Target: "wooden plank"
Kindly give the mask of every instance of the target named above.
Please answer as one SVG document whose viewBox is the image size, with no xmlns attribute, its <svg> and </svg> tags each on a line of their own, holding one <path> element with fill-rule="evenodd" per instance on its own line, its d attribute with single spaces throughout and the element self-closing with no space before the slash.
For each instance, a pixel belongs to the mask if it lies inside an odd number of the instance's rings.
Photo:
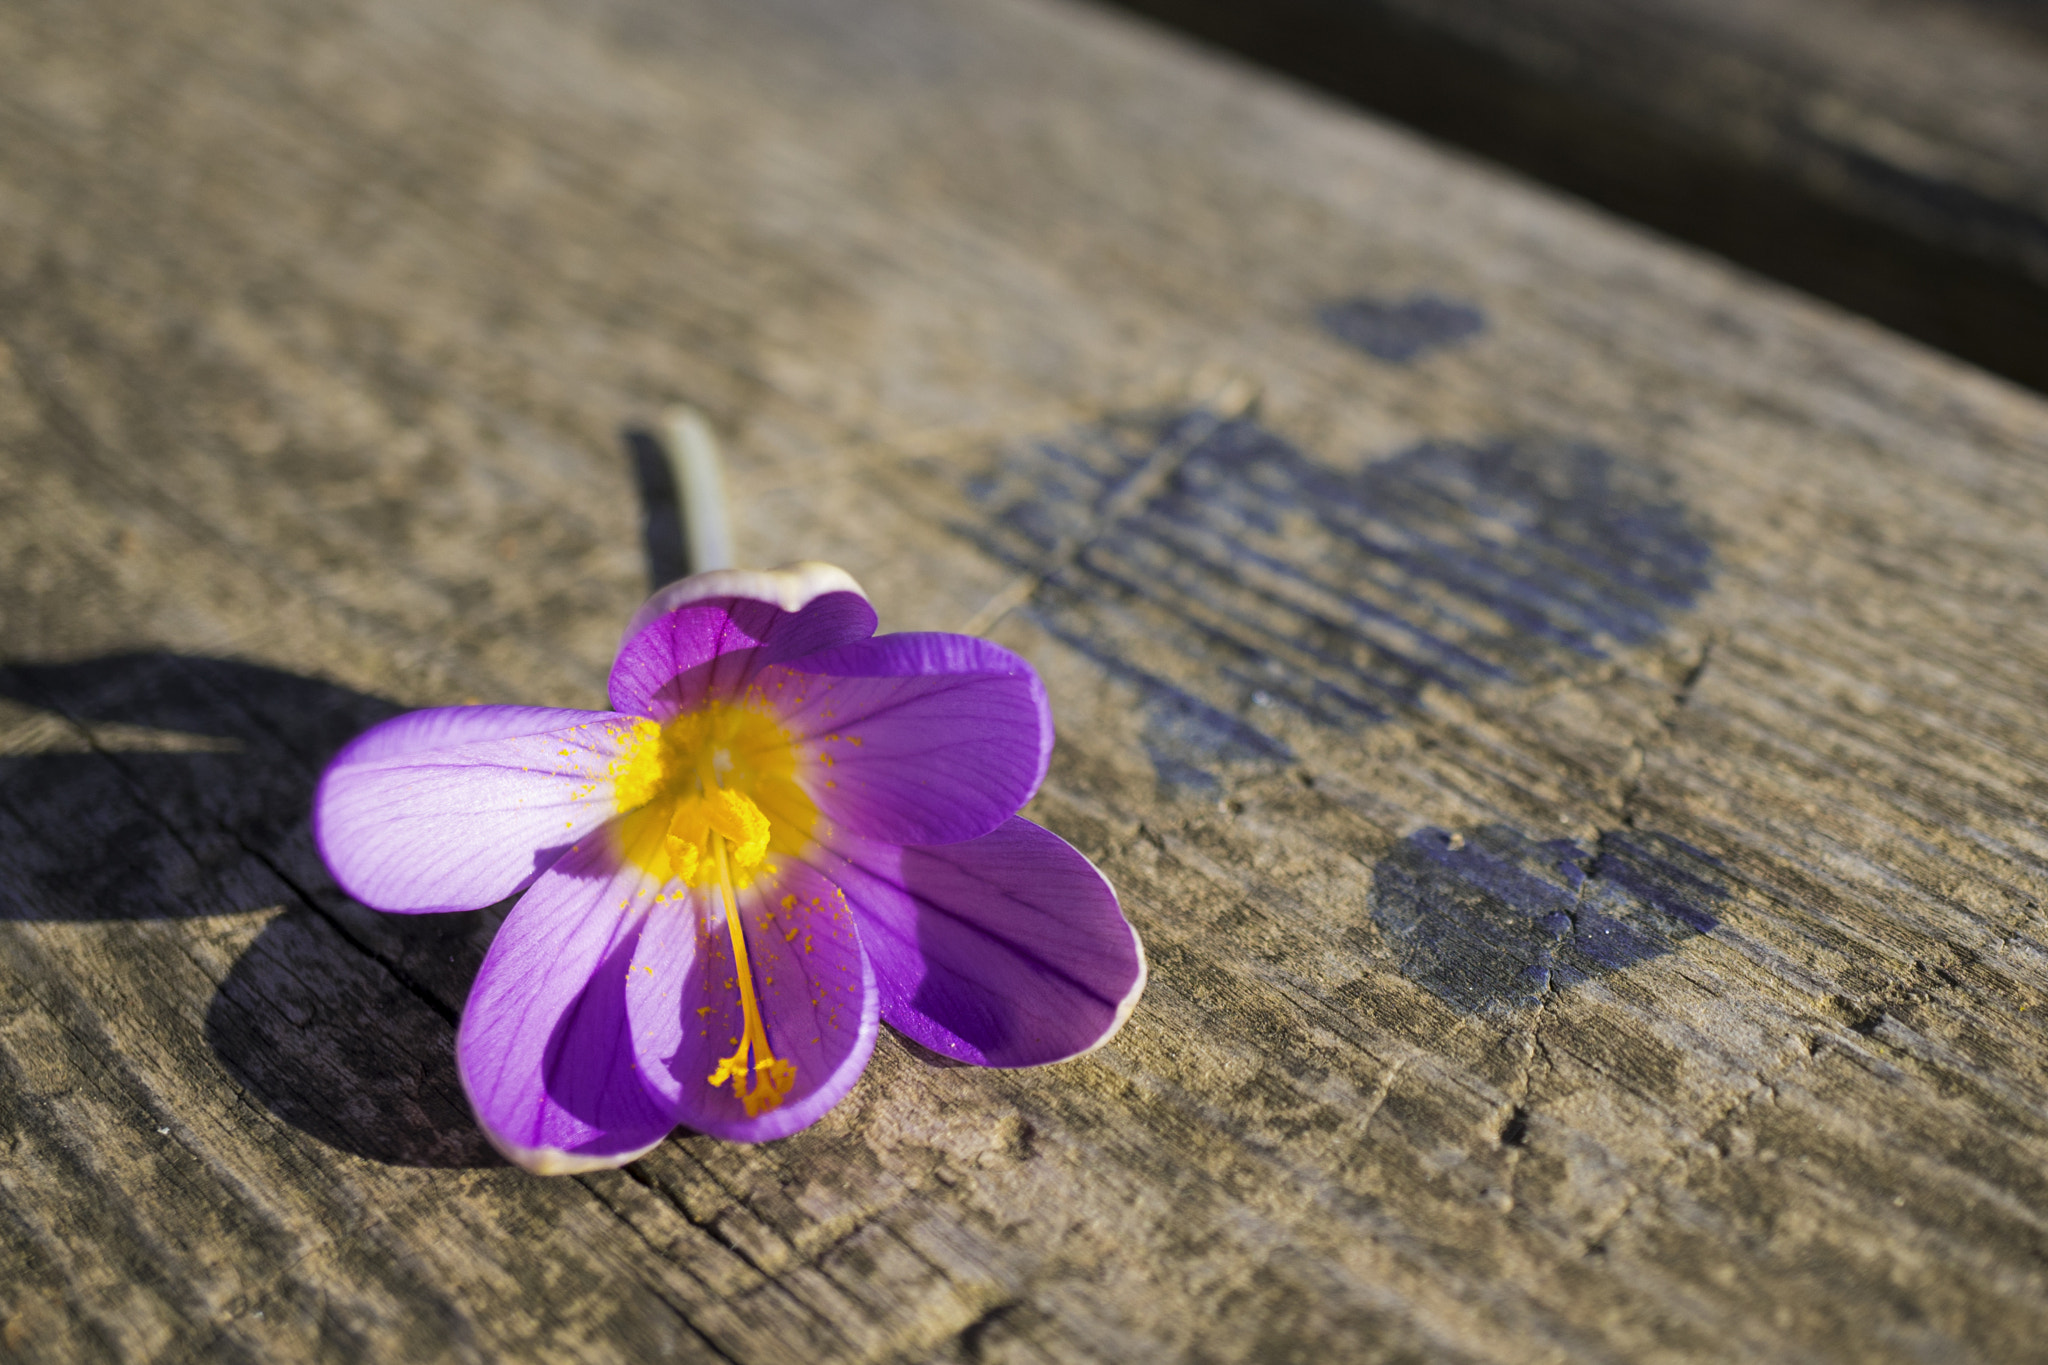
<svg viewBox="0 0 2048 1365">
<path fill-rule="evenodd" d="M 2048 137 L 2048 17 L 2024 0 L 1816 0 L 1798 5 L 1681 0 L 1285 0 L 1253 6 L 1202 0 L 1117 0 L 1127 8 L 1153 16 L 1667 233 L 1859 312 L 2042 390 L 2048 386 Z"/>
<path fill-rule="evenodd" d="M 0 1341 L 22 1359 L 1116 1360 L 2028 1359 L 2048 1329 L 2044 639 L 2048 409 L 2039 399 L 1094 11 L 1036 0 L 684 6 L 654 2 L 30 3 L 0 10 L 0 1006 Z M 741 554 L 844 563 L 899 630 L 984 620 L 1045 673 L 1062 740 L 1034 813 L 1109 871 L 1152 952 L 1151 988 L 1119 1039 L 1081 1062 L 1016 1074 L 934 1066 L 890 1035 L 850 1100 L 805 1134 L 753 1149 L 681 1135 L 624 1171 L 543 1181 L 496 1164 L 463 1115 L 449 1040 L 496 912 L 411 920 L 366 912 L 333 889 L 303 817 L 318 765 L 347 735 L 399 708 L 475 697 L 580 706 L 598 699 L 619 627 L 646 588 L 634 430 L 685 398 L 728 433 Z"/>
</svg>

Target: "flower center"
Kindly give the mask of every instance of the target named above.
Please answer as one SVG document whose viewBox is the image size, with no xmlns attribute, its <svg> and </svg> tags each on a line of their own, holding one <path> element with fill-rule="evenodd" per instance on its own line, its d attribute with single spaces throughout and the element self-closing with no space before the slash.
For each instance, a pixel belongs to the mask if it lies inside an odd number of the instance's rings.
<svg viewBox="0 0 2048 1365">
<path fill-rule="evenodd" d="M 720 884 L 710 840 L 715 836 L 727 841 L 728 869 L 738 888 L 749 887 L 766 868 L 772 854 L 797 855 L 809 843 L 818 822 L 818 810 L 796 782 L 797 755 L 794 737 L 762 706 L 745 700 L 712 702 L 661 725 L 651 720 L 637 722 L 632 740 L 612 770 L 616 805 L 623 815 L 620 845 L 632 860 L 657 879 L 707 889 Z"/>
<path fill-rule="evenodd" d="M 737 899 L 738 888 L 773 870 L 769 855 L 800 853 L 817 827 L 817 808 L 794 780 L 797 758 L 793 737 L 761 706 L 744 701 L 711 703 L 661 725 L 643 720 L 613 771 L 615 800 L 622 813 L 620 847 L 655 878 L 718 891 L 733 954 L 744 1026 L 736 1048 L 706 1079 L 715 1088 L 729 1082 L 750 1118 L 778 1107 L 794 1084 L 795 1065 L 772 1054 L 760 1009 Z"/>
</svg>

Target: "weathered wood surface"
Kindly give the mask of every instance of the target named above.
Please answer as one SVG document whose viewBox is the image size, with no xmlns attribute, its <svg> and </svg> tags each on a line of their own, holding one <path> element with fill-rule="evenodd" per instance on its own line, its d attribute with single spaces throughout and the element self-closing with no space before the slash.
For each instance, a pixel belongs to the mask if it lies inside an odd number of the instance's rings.
<svg viewBox="0 0 2048 1365">
<path fill-rule="evenodd" d="M 2046 921 L 2048 404 L 1093 10 L 1018 1 L 803 3 L 20 0 L 0 19 L 0 1340 L 11 1358 L 150 1360 L 2032 1360 L 2048 1336 L 2048 925 Z M 680 1136 L 624 1172 L 543 1181 L 499 1165 L 470 1126 L 451 1067 L 452 1028 L 494 917 L 383 918 L 339 896 L 308 845 L 304 807 L 319 763 L 348 734 L 397 708 L 475 698 L 590 705 L 646 574 L 629 429 L 684 397 L 728 433 L 742 553 L 846 564 L 897 629 L 960 626 L 1009 594 L 993 633 L 1044 670 L 1062 735 L 1036 814 L 1106 867 L 1151 948 L 1151 989 L 1119 1039 L 1078 1063 L 1007 1075 L 935 1066 L 889 1036 L 851 1099 L 810 1132 L 756 1149 Z"/>
<path fill-rule="evenodd" d="M 2048 10 L 2032 0 L 1278 0 L 1252 5 L 1219 0 L 1118 0 L 1628 216 L 1832 300 L 2043 390 L 2048 386 Z"/>
</svg>

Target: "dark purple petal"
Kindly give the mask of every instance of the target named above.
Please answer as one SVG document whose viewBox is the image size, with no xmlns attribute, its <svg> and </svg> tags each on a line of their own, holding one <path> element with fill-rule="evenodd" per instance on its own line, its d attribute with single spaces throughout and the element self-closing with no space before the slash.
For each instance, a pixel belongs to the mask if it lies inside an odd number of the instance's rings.
<svg viewBox="0 0 2048 1365">
<path fill-rule="evenodd" d="M 852 851 L 852 863 L 837 874 L 860 914 L 862 939 L 874 966 L 884 1019 L 916 1042 L 944 1056 L 984 1066 L 1017 1067 L 1062 1060 L 1100 1045 L 1120 1027 L 1142 992 L 1146 971 L 1142 946 L 1108 883 L 1089 861 L 1061 838 L 1021 818 L 979 839 L 935 847 L 892 848 L 873 844 Z"/>
<path fill-rule="evenodd" d="M 721 570 L 686 578 L 657 592 L 634 616 L 612 671 L 609 694 L 617 710 L 666 720 L 710 697 L 730 696 L 742 688 L 758 669 L 828 647 L 864 640 L 875 631 L 875 611 L 850 576 L 831 565 L 807 563 L 772 572 Z"/>
<path fill-rule="evenodd" d="M 759 685 L 768 702 L 808 755 L 798 779 L 828 821 L 849 835 L 905 844 L 939 844 L 977 837 L 996 828 L 1028 800 L 1044 777 L 1054 737 L 1045 690 L 1029 664 L 1009 651 L 973 637 L 945 634 L 895 634 L 810 655 L 760 676 Z"/>
<path fill-rule="evenodd" d="M 612 831 L 604 829 L 571 848 L 513 907 L 490 948 L 463 1013 L 457 1044 L 458 1069 L 479 1121 L 495 1145 L 514 1163 L 550 1175 L 625 1164 L 661 1141 L 678 1121 L 670 1100 L 643 1080 L 652 1063 L 633 1040 L 627 984 L 640 965 L 654 967 L 668 981 L 682 978 L 691 964 L 642 956 L 641 928 L 658 908 L 652 881 L 615 847 Z"/>
<path fill-rule="evenodd" d="M 788 862 L 738 894 L 754 984 L 773 1055 L 795 1065 L 794 1085 L 778 1107 L 750 1119 L 729 1084 L 713 1089 L 707 1079 L 739 1044 L 744 1020 L 721 896 L 714 890 L 693 891 L 689 903 L 659 907 L 647 920 L 639 954 L 661 964 L 690 963 L 681 977 L 667 976 L 664 965 L 635 977 L 626 1001 L 643 1053 L 663 1059 L 651 1079 L 686 1126 L 729 1141 L 765 1141 L 789 1135 L 816 1121 L 853 1087 L 871 1055 L 879 1023 L 874 978 L 862 949 L 852 913 L 837 888 L 804 865 Z"/>
<path fill-rule="evenodd" d="M 314 796 L 313 831 L 317 845 L 338 883 L 354 898 L 379 909 L 408 913 L 474 909 L 500 900 L 530 883 L 565 847 L 615 814 L 609 769 L 621 752 L 635 718 L 608 713 L 497 705 L 421 710 L 386 721 L 351 742 L 329 765 Z"/>
</svg>

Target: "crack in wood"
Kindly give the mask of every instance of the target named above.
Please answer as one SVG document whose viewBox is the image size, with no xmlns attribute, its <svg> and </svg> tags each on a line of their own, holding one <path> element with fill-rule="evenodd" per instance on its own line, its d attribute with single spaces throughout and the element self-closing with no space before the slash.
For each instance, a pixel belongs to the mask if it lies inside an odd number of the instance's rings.
<svg viewBox="0 0 2048 1365">
<path fill-rule="evenodd" d="M 1668 746 L 1710 662 L 1715 649 L 1721 638 L 1718 633 L 1709 633 L 1703 640 L 1698 654 L 1672 692 L 1668 709 L 1660 719 L 1658 748 Z M 1637 755 L 1634 775 L 1616 805 L 1615 818 L 1623 828 L 1636 829 L 1637 808 L 1648 772 L 1651 749 L 1638 741 L 1631 746 Z"/>
<path fill-rule="evenodd" d="M 413 977 L 403 966 L 361 939 L 290 872 L 266 850 L 250 842 L 239 828 L 216 823 L 211 831 L 225 838 L 270 874 L 304 908 L 326 923 L 342 941 L 379 967 L 453 1029 L 461 1015 Z M 121 757 L 123 751 L 104 748 L 92 726 L 55 700 L 45 697 L 42 704 L 48 712 L 61 717 L 74 729 L 91 754 L 110 767 L 137 808 L 147 812 L 195 865 L 205 864 L 200 849 L 132 773 Z M 269 731 L 283 742 L 262 718 L 244 709 L 239 714 L 252 725 Z"/>
<path fill-rule="evenodd" d="M 1415 1058 L 1416 1053 L 1399 1058 L 1385 1073 L 1374 1092 L 1359 1123 L 1357 1137 L 1361 1144 L 1369 1133 L 1374 1121 L 1387 1101 L 1394 1083 L 1402 1072 Z"/>
<path fill-rule="evenodd" d="M 1515 1187 L 1519 1167 L 1528 1152 L 1528 1127 L 1533 1114 L 1533 1088 L 1536 1060 L 1541 1054 L 1547 1071 L 1555 1070 L 1539 1035 L 1547 1008 L 1555 995 L 1555 988 L 1547 976 L 1543 989 L 1530 1016 L 1517 1092 L 1509 1099 L 1504 1117 L 1500 1119 L 1496 1141 L 1506 1149 L 1500 1212 L 1511 1213 L 1516 1206 Z"/>
<path fill-rule="evenodd" d="M 985 1308 L 952 1338 L 952 1343 L 957 1344 L 964 1358 L 973 1365 L 979 1365 L 987 1359 L 988 1336 L 1027 1304 L 1022 1298 L 1005 1298 Z"/>
<path fill-rule="evenodd" d="M 601 1177 L 580 1173 L 568 1178 L 586 1190 L 597 1204 L 631 1231 L 643 1246 L 659 1260 L 683 1272 L 709 1295 L 713 1292 L 690 1264 L 654 1242 L 632 1217 L 605 1194 L 600 1183 Z M 692 1320 L 688 1307 L 677 1303 L 667 1290 L 643 1278 L 640 1282 L 679 1322 L 697 1342 L 719 1359 L 733 1365 L 744 1365 L 744 1358 L 731 1354 Z M 659 1194 L 663 1193 L 656 1185 L 634 1176 L 635 1182 Z"/>
<path fill-rule="evenodd" d="M 658 1196 L 691 1227 L 700 1232 L 747 1267 L 765 1283 L 775 1283 L 776 1275 L 758 1262 L 749 1250 L 723 1230 L 715 1219 L 702 1218 L 692 1213 L 686 1202 L 665 1184 L 647 1171 L 644 1158 L 619 1167 L 620 1173 Z M 579 1180 L 587 1184 L 596 1177 L 580 1175 Z"/>
<path fill-rule="evenodd" d="M 788 1266 L 773 1271 L 740 1242 L 731 1236 L 713 1219 L 698 1217 L 675 1191 L 647 1169 L 646 1157 L 619 1168 L 620 1173 L 662 1199 L 686 1223 L 736 1259 L 757 1277 L 760 1287 L 779 1297 L 803 1316 L 821 1325 L 826 1331 L 844 1340 L 845 1335 L 838 1325 L 783 1282 Z M 711 1168 L 699 1162 L 699 1167 L 735 1208 L 745 1207 L 737 1196 Z M 862 1229 L 860 1224 L 813 1255 L 801 1258 L 800 1265 L 816 1265 L 817 1259 Z M 586 1174 L 575 1178 L 586 1185 L 602 1177 Z"/>
<path fill-rule="evenodd" d="M 340 918 L 325 908 L 276 861 L 263 851 L 251 845 L 235 831 L 231 835 L 239 847 L 272 873 L 299 899 L 300 903 L 330 926 L 343 941 L 383 969 L 396 982 L 441 1018 L 452 1030 L 459 1026 L 460 1010 L 449 1006 L 396 962 L 355 935 Z"/>
</svg>

